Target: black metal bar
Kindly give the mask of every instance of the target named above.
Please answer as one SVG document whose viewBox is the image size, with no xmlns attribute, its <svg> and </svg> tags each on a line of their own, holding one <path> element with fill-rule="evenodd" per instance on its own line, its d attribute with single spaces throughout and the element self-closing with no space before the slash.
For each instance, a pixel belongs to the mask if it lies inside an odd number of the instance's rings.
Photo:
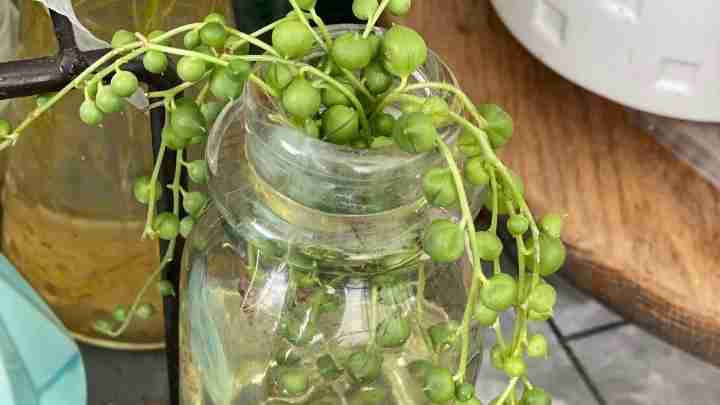
<svg viewBox="0 0 720 405">
<path fill-rule="evenodd" d="M 170 405 L 176 405 L 180 402 L 178 398 L 179 388 L 179 349 L 178 344 L 179 340 L 178 327 L 179 317 L 177 296 L 165 296 L 163 300 L 163 310 L 165 323 L 166 358 L 170 400 Z M 151 111 L 152 146 L 154 159 L 157 159 L 162 143 L 161 133 L 165 123 L 165 108 L 156 108 Z M 175 152 L 167 151 L 164 158 L 159 175 L 159 184 L 171 184 L 174 176 L 174 168 L 177 158 Z M 172 283 L 177 294 L 179 290 L 177 281 L 179 270 L 179 253 L 183 248 L 178 247 L 174 259 L 165 270 L 165 278 Z M 172 195 L 166 190 L 157 203 L 157 212 L 167 212 L 172 211 Z M 160 256 L 164 257 L 167 251 L 169 242 L 160 240 Z M 163 89 L 152 85 L 148 88 L 154 91 Z M 158 100 L 150 100 L 153 102 Z"/>
<path fill-rule="evenodd" d="M 36 95 L 60 90 L 69 83 L 78 75 L 107 52 L 107 49 L 82 52 L 74 48 L 65 50 L 56 56 L 0 63 L 0 99 L 8 99 Z"/>
<path fill-rule="evenodd" d="M 52 10 L 49 11 L 53 25 L 55 36 L 58 43 L 59 53 L 61 53 L 66 50 L 77 48 L 76 38 L 75 38 L 73 26 L 67 17 Z"/>
<path fill-rule="evenodd" d="M 175 296 L 167 296 L 163 298 L 163 309 L 165 325 L 166 359 L 170 405 L 179 405 L 179 296 L 181 292 L 179 287 L 180 267 L 183 248 L 183 240 L 178 237 L 173 259 L 166 267 L 164 273 L 164 278 L 172 284 L 176 294 Z M 142 82 L 147 83 L 150 91 L 161 91 L 175 86 L 181 82 L 172 68 L 164 76 L 148 73 L 139 61 L 134 61 L 126 64 L 123 68 L 134 72 Z M 162 143 L 162 133 L 165 123 L 165 109 L 161 107 L 152 108 L 150 115 L 152 136 L 152 145 L 154 160 L 157 160 Z M 158 179 L 161 184 L 165 185 L 173 182 L 177 160 L 177 152 L 166 150 Z M 166 191 L 162 195 L 157 204 L 157 212 L 171 212 L 173 208 L 172 194 Z M 164 257 L 167 251 L 169 242 L 160 240 L 160 257 Z M 187 177 L 183 175 L 180 182 L 183 187 L 187 187 Z M 151 104 L 161 100 L 155 99 L 149 99 Z"/>
</svg>

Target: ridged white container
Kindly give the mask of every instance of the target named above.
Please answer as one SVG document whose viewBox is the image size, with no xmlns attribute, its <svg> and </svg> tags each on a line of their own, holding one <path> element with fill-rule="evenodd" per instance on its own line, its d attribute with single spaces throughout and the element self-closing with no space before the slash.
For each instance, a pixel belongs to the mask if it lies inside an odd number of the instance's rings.
<svg viewBox="0 0 720 405">
<path fill-rule="evenodd" d="M 568 79 L 583 87 L 626 106 L 661 115 L 698 121 L 720 122 L 720 2 L 716 0 L 491 0 L 497 12 L 516 38 L 532 53 L 552 69 Z"/>
</svg>

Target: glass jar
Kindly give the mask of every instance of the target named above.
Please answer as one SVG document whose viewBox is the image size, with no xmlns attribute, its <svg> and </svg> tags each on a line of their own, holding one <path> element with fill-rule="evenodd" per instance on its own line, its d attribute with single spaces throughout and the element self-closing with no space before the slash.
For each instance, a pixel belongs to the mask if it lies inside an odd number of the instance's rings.
<svg viewBox="0 0 720 405">
<path fill-rule="evenodd" d="M 158 315 L 149 320 L 136 320 L 123 335 L 113 340 L 93 332 L 92 325 L 96 319 L 107 319 L 118 304 L 128 308 L 147 277 L 159 264 L 157 241 L 141 240 L 147 208 L 133 200 L 132 189 L 133 180 L 152 171 L 152 154 L 148 113 L 128 105 L 124 113 L 108 115 L 100 128 L 83 124 L 78 116 L 78 108 L 83 99 L 81 90 L 71 93 L 29 127 L 14 147 L 8 151 L 8 166 L 2 200 L 5 210 L 3 225 L 3 250 L 24 276 L 49 304 L 75 337 L 85 342 L 106 347 L 125 349 L 156 349 L 164 346 L 164 329 L 162 316 Z M 109 41 L 116 30 L 123 28 L 145 32 L 199 21 L 212 11 L 221 11 L 232 21 L 231 0 L 180 0 L 164 3 L 157 0 L 109 1 L 74 0 L 75 11 L 83 24 L 101 39 Z M 21 58 L 53 55 L 58 51 L 52 24 L 45 8 L 38 1 L 21 1 Z M 13 122 L 18 122 L 36 107 L 34 97 L 14 102 Z M 157 308 L 161 308 L 161 296 L 153 291 L 144 299 Z"/>
<path fill-rule="evenodd" d="M 421 251 L 420 238 L 424 227 L 434 218 L 453 214 L 429 207 L 422 195 L 420 176 L 430 167 L 442 163 L 439 154 L 409 155 L 395 147 L 367 150 L 335 145 L 313 139 L 273 119 L 284 114 L 276 102 L 249 82 L 241 99 L 225 109 L 212 129 L 206 153 L 211 175 L 209 186 L 214 205 L 195 226 L 185 248 L 181 281 L 180 349 L 181 405 L 340 404 L 428 404 L 419 375 L 429 363 L 456 369 L 460 342 L 453 332 L 462 318 L 466 300 L 463 272 L 470 268 L 466 258 L 453 265 L 436 265 Z M 455 82 L 453 75 L 437 56 L 432 54 L 413 80 Z M 472 338 L 469 380 L 473 381 L 480 356 L 479 338 Z M 460 130 L 453 125 L 441 130 L 445 140 L 452 145 Z M 357 28 L 353 26 L 332 26 L 333 35 Z M 474 207 L 478 208 L 481 190 L 473 190 Z M 447 96 L 451 108 L 458 110 L 458 101 Z"/>
</svg>

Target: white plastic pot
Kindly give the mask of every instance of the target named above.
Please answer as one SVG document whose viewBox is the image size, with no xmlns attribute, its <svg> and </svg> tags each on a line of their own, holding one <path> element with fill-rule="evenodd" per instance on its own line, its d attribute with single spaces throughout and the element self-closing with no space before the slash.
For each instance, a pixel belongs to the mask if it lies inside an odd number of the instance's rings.
<svg viewBox="0 0 720 405">
<path fill-rule="evenodd" d="M 549 67 L 568 79 L 583 87 L 626 106 L 665 116 L 700 121 L 720 122 L 720 0 L 491 0 L 497 12 L 516 38 L 532 53 Z"/>
</svg>

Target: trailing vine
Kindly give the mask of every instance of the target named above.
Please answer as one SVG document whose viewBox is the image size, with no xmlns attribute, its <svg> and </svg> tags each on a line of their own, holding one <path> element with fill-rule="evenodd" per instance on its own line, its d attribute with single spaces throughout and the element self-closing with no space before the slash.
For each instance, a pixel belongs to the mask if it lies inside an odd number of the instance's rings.
<svg viewBox="0 0 720 405">
<path fill-rule="evenodd" d="M 169 241 L 169 247 L 157 270 L 152 273 L 129 309 L 119 307 L 110 319 L 97 320 L 94 329 L 113 338 L 122 334 L 135 316 L 147 319 L 156 311 L 141 299 L 154 283 L 161 294 L 175 294 L 170 283 L 159 279 L 165 265 L 172 260 L 177 238 L 188 236 L 195 222 L 208 207 L 209 197 L 202 192 L 185 190 L 179 183 L 183 170 L 195 184 L 208 181 L 208 166 L 204 160 L 184 161 L 186 147 L 206 142 L 209 127 L 225 104 L 238 98 L 249 80 L 279 101 L 288 117 L 285 123 L 301 129 L 305 136 L 364 149 L 396 147 L 409 154 L 439 153 L 445 163 L 422 174 L 422 188 L 429 205 L 459 211 L 459 222 L 449 217 L 433 221 L 424 232 L 421 243 L 425 254 L 436 263 L 454 264 L 465 255 L 473 267 L 467 301 L 461 322 L 434 325 L 422 334 L 431 351 L 439 351 L 450 342 L 459 341 L 459 361 L 454 371 L 431 363 L 420 373 L 427 398 L 434 403 L 480 404 L 466 375 L 470 359 L 471 327 L 477 324 L 495 330 L 496 341 L 490 352 L 491 364 L 508 375 L 509 384 L 492 404 L 516 404 L 515 387 L 525 387 L 519 403 L 525 405 L 551 404 L 550 395 L 530 383 L 525 358 L 547 357 L 548 343 L 543 335 L 528 333 L 528 323 L 551 318 L 556 291 L 542 279 L 558 271 L 566 258 L 561 238 L 562 216 L 547 214 L 538 224 L 525 201 L 522 181 L 498 158 L 496 151 L 507 143 L 513 132 L 512 118 L 495 104 L 476 104 L 460 89 L 448 83 L 412 82 L 411 75 L 425 63 L 428 51 L 424 39 L 411 28 L 396 24 L 380 36 L 373 28 L 385 9 L 399 16 L 409 12 L 411 0 L 354 0 L 353 13 L 367 23 L 363 31 L 346 33 L 334 38 L 315 11 L 315 0 L 289 0 L 293 10 L 289 15 L 253 33 L 243 33 L 228 26 L 223 15 L 212 13 L 204 21 L 146 35 L 120 30 L 112 37 L 112 49 L 56 94 L 39 97 L 39 106 L 14 128 L 5 119 L 0 121 L 1 150 L 15 144 L 28 126 L 70 92 L 80 88 L 86 97 L 79 109 L 80 119 L 88 125 L 99 126 L 106 115 L 123 111 L 126 99 L 138 91 L 139 80 L 121 66 L 138 57 L 149 72 L 161 74 L 169 68 L 171 56 L 177 59 L 177 72 L 183 83 L 174 88 L 146 94 L 159 99 L 168 113 L 162 143 L 152 172 L 135 180 L 133 191 L 136 201 L 147 206 L 146 223 L 142 237 Z M 372 381 L 379 374 L 379 356 L 374 347 L 401 347 L 411 333 L 406 319 L 396 315 L 378 323 L 374 311 L 370 317 L 371 338 L 367 348 L 350 356 L 343 368 L 357 381 Z M 518 253 L 517 276 L 502 271 L 500 257 L 504 248 L 498 233 L 499 215 L 509 215 L 506 225 Z M 490 227 L 480 230 L 476 229 L 468 191 L 485 187 L 484 205 L 492 214 Z M 296 396 L 311 393 L 301 373 L 286 370 L 277 377 L 285 393 Z M 173 183 L 164 186 L 157 180 L 168 149 L 178 152 Z M 461 128 L 456 151 L 440 134 L 439 129 L 455 124 Z M 462 112 L 453 112 L 442 96 L 421 97 L 419 91 L 431 91 L 455 97 L 462 104 Z M 512 337 L 504 339 L 500 314 L 512 310 L 515 316 Z M 172 211 L 156 213 L 156 202 L 164 192 L 172 193 Z M 416 317 L 423 320 L 424 272 L 420 270 Z M 332 357 L 323 357 L 321 372 L 340 372 Z M 197 99 L 178 96 L 194 86 L 200 89 Z M 309 61 L 305 58 L 317 47 L 323 49 L 323 57 Z M 400 103 L 401 114 L 389 115 L 387 107 Z M 272 43 L 265 43 L 259 36 L 272 31 Z M 260 55 L 248 54 L 251 45 L 265 52 Z M 379 292 L 373 287 L 371 300 L 376 304 Z M 493 271 L 485 275 L 483 263 L 491 264 Z M 313 314 L 321 310 L 322 301 L 316 301 Z M 255 69 L 256 62 L 266 69 Z"/>
</svg>

